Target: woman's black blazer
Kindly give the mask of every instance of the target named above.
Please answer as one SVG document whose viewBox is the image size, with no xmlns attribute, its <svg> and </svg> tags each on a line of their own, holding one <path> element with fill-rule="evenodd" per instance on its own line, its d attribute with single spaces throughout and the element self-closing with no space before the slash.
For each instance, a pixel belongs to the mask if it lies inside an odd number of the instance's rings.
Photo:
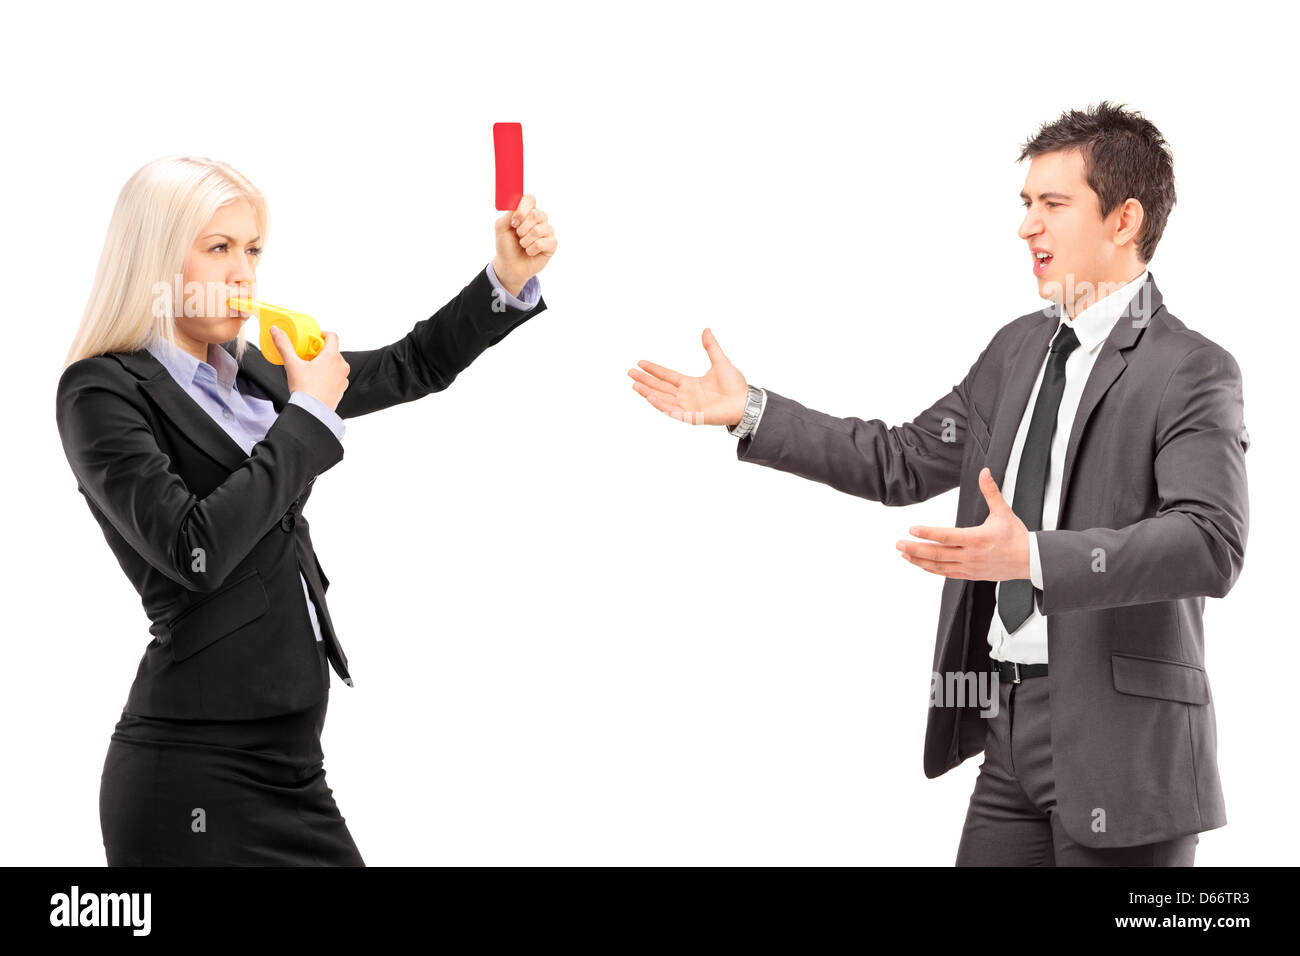
<svg viewBox="0 0 1300 956">
<path fill-rule="evenodd" d="M 324 594 L 330 585 L 315 555 L 303 509 L 316 477 L 343 459 L 343 446 L 326 424 L 301 407 L 290 403 L 286 372 L 248 344 L 238 373 L 270 396 L 279 416 L 249 456 L 192 398 L 146 349 L 93 356 L 70 364 L 58 381 L 56 416 L 62 444 L 82 494 L 124 571 L 142 598 L 151 634 L 124 709 L 156 717 L 234 720 L 288 713 L 319 703 L 330 683 L 329 672 L 317 651 L 299 572 L 305 577 L 315 603 L 328 658 L 341 678 L 350 683 L 347 663 L 329 617 Z M 396 343 L 370 351 L 341 351 L 350 367 L 349 385 L 335 411 L 346 420 L 443 390 L 481 353 L 546 307 L 544 300 L 523 311 L 496 297 L 484 270 L 443 307 Z"/>
</svg>

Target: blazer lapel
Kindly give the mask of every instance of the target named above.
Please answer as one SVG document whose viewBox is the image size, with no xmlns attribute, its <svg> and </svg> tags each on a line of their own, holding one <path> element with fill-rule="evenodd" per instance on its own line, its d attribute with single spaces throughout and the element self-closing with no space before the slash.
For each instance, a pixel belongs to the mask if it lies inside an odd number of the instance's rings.
<svg viewBox="0 0 1300 956">
<path fill-rule="evenodd" d="M 1072 471 L 1081 437 L 1092 414 L 1103 397 L 1128 365 L 1124 352 L 1135 345 L 1152 316 L 1162 307 L 1162 297 L 1149 270 L 1147 280 L 1139 289 L 1111 330 L 1090 373 L 1073 420 L 1063 468 L 1061 493 L 1057 521 L 1064 512 Z M 1046 357 L 1047 350 L 1061 321 L 1055 307 L 1047 307 L 1039 323 L 1029 332 L 1016 355 L 1003 398 L 995 415 L 991 431 L 990 448 L 986 461 L 999 488 L 1003 486 L 1012 446 L 1028 404 L 1029 397 Z M 980 497 L 976 523 L 987 517 L 987 506 Z"/>
<path fill-rule="evenodd" d="M 1039 321 L 1027 335 L 1016 356 L 1007 380 L 1007 385 L 991 426 L 990 447 L 986 461 L 995 482 L 1002 488 L 1013 443 L 1030 395 L 1060 320 L 1054 307 L 1048 307 Z M 980 495 L 981 513 L 987 517 L 987 505 Z"/>
<path fill-rule="evenodd" d="M 140 387 L 167 418 L 194 443 L 216 461 L 233 471 L 248 457 L 241 446 L 217 424 L 175 380 L 167 369 L 146 348 L 131 352 L 113 353 L 121 363 L 141 379 Z"/>
<path fill-rule="evenodd" d="M 168 370 L 146 348 L 129 352 L 113 353 L 119 362 L 141 379 L 140 387 L 163 413 L 192 441 L 211 457 L 232 471 L 241 465 L 248 457 L 243 449 L 176 381 Z M 246 350 L 238 373 L 257 384 L 271 399 L 277 412 L 281 411 L 289 398 L 286 378 L 264 358 L 258 350 L 250 346 Z M 234 357 L 234 341 L 221 345 Z"/>
<path fill-rule="evenodd" d="M 287 383 L 287 377 L 283 367 L 269 362 L 258 349 L 250 343 L 246 347 L 242 361 L 239 365 L 239 373 L 252 381 L 268 395 L 277 413 L 282 411 L 290 396 Z M 222 347 L 233 357 L 235 353 L 235 341 L 222 343 Z"/>
<path fill-rule="evenodd" d="M 1103 344 L 1085 385 L 1072 426 L 1063 467 L 1062 483 L 1057 520 L 1057 527 L 1067 499 L 1070 480 L 1078 446 L 1089 419 L 1102 398 L 1127 367 L 1125 352 L 1135 346 L 1152 317 L 1162 307 L 1162 297 L 1155 284 L 1153 275 L 1148 271 L 1147 279 L 1139 288 L 1115 323 Z"/>
</svg>

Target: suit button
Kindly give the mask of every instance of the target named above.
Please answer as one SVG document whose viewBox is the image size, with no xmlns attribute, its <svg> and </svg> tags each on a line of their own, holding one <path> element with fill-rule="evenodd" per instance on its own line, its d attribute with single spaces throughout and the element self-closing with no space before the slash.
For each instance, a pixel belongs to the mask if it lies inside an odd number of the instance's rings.
<svg viewBox="0 0 1300 956">
<path fill-rule="evenodd" d="M 294 514 L 291 512 L 285 514 L 282 518 L 280 523 L 283 530 L 287 532 L 291 532 L 295 526 L 296 520 Z"/>
</svg>

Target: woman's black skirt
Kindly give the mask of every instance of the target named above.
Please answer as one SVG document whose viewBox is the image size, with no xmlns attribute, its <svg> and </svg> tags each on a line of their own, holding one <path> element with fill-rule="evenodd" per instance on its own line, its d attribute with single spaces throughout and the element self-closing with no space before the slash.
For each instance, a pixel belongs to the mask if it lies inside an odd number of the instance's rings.
<svg viewBox="0 0 1300 956">
<path fill-rule="evenodd" d="M 365 866 L 326 781 L 320 742 L 328 701 L 328 691 L 318 706 L 290 714 L 244 721 L 174 720 L 147 717 L 124 712 L 113 733 L 101 777 L 100 804 L 101 825 L 108 866 Z"/>
</svg>

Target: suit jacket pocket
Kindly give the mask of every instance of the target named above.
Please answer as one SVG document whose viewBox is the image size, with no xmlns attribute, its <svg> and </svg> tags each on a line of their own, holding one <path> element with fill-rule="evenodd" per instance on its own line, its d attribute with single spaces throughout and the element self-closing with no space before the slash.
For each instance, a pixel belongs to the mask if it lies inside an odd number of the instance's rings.
<svg viewBox="0 0 1300 956">
<path fill-rule="evenodd" d="M 1111 653 L 1112 675 L 1115 689 L 1121 693 L 1202 705 L 1209 703 L 1209 689 L 1205 669 L 1197 665 L 1164 659 L 1117 653 Z"/>
<path fill-rule="evenodd" d="M 258 569 L 254 568 L 185 611 L 170 625 L 172 660 L 179 661 L 189 657 L 236 630 L 263 616 L 269 610 L 269 601 Z"/>
</svg>

